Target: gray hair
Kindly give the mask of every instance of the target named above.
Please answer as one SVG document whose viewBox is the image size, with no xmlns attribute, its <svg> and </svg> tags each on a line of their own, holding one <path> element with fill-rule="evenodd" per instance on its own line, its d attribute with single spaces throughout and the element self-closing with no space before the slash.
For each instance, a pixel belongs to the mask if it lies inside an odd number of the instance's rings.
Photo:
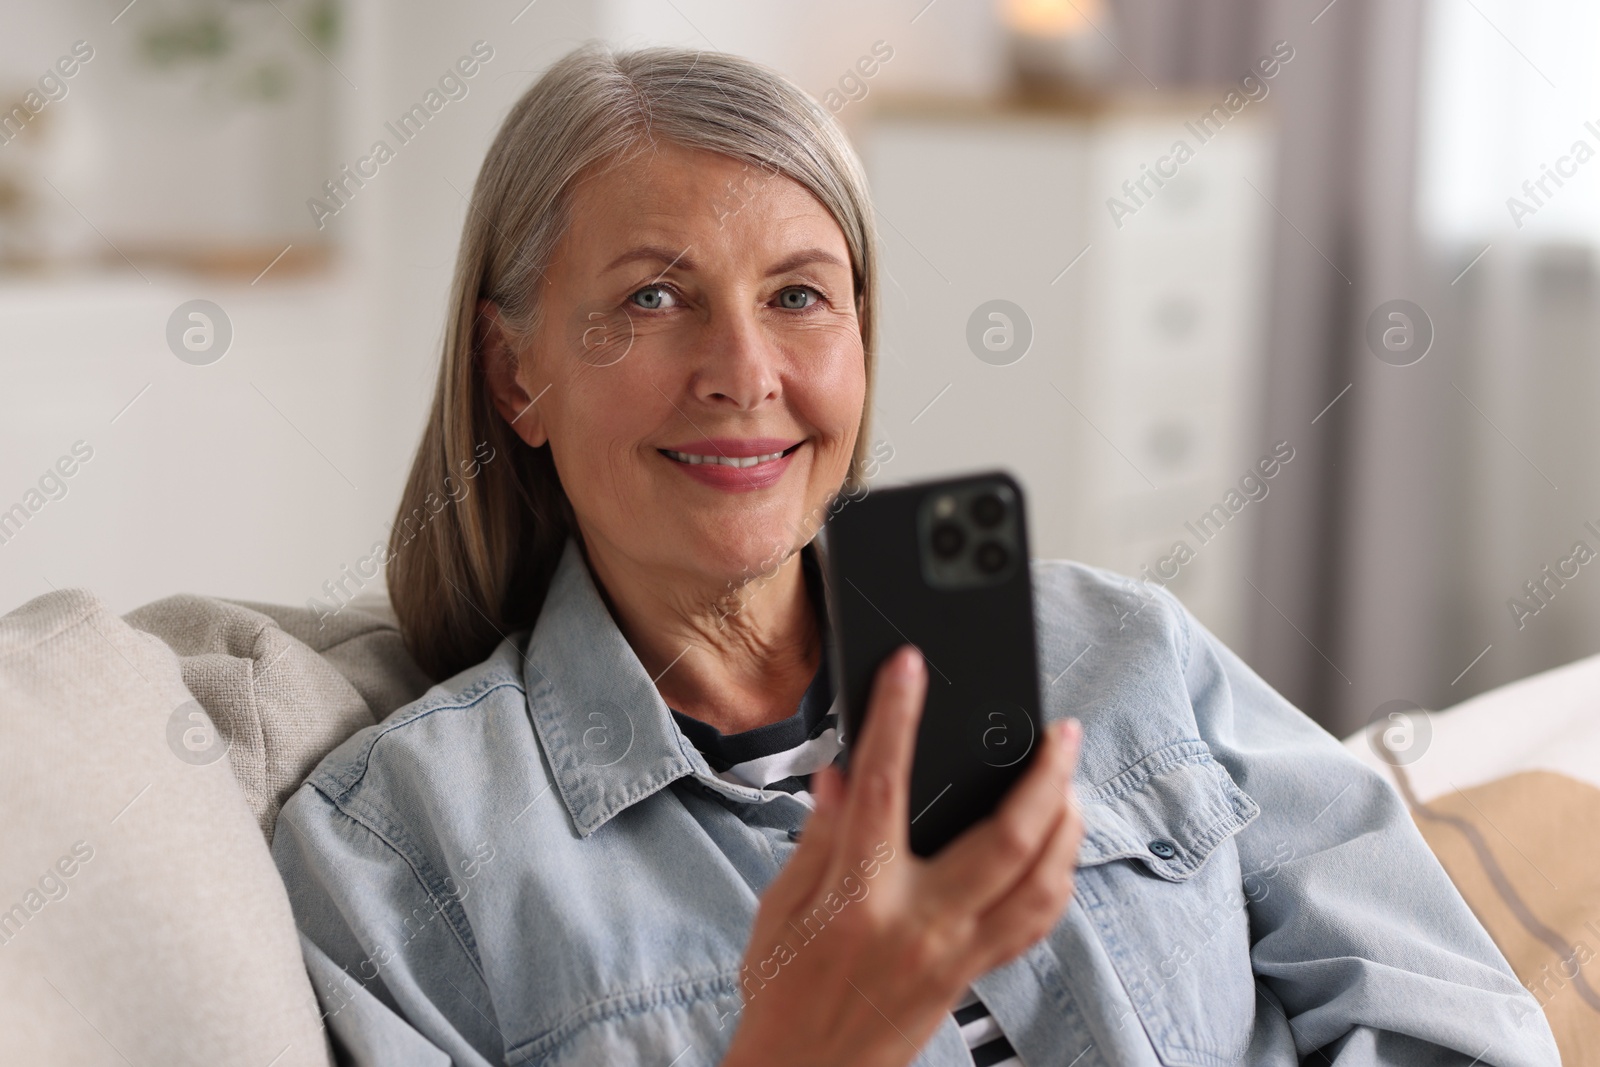
<svg viewBox="0 0 1600 1067">
<path fill-rule="evenodd" d="M 569 224 L 569 195 L 580 176 L 662 142 L 721 154 L 791 179 L 814 195 L 840 226 L 850 255 L 868 385 L 846 492 L 862 487 L 875 368 L 877 246 L 867 185 L 859 160 L 829 113 L 783 76 L 740 56 L 670 47 L 619 52 L 591 43 L 558 60 L 514 105 L 496 135 L 475 184 L 463 229 L 442 359 L 431 409 L 389 541 L 387 583 L 407 648 L 427 673 L 439 680 L 485 659 L 504 634 L 533 625 L 565 542 L 577 527 L 547 446 L 529 447 L 495 410 L 481 366 L 478 302 L 491 300 L 512 332 L 524 334 L 538 327 L 538 280 Z M 463 475 L 478 482 L 458 497 Z"/>
</svg>

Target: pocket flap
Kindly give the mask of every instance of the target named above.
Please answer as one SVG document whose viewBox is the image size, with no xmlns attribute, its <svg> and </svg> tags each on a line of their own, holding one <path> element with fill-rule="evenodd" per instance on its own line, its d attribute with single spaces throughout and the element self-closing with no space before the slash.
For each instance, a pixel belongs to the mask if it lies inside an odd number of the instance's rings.
<svg viewBox="0 0 1600 1067">
<path fill-rule="evenodd" d="M 1215 847 L 1257 818 L 1260 806 L 1236 784 L 1226 769 L 1214 759 L 1204 741 L 1194 740 L 1165 745 L 1099 786 L 1080 790 L 1078 795 L 1085 831 L 1078 864 L 1084 867 L 1124 858 L 1139 859 L 1150 872 L 1169 881 L 1184 881 L 1199 870 Z"/>
</svg>

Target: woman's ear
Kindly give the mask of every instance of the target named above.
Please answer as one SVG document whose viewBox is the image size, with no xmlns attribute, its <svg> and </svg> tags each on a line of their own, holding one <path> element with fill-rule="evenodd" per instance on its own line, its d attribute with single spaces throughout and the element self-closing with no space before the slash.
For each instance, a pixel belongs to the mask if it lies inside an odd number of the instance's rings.
<svg viewBox="0 0 1600 1067">
<path fill-rule="evenodd" d="M 495 408 L 518 436 L 531 446 L 538 447 L 548 442 L 548 434 L 540 411 L 535 403 L 535 394 L 528 391 L 534 361 L 529 353 L 516 345 L 513 333 L 507 327 L 497 305 L 486 299 L 479 300 L 474 346 L 485 381 Z"/>
</svg>

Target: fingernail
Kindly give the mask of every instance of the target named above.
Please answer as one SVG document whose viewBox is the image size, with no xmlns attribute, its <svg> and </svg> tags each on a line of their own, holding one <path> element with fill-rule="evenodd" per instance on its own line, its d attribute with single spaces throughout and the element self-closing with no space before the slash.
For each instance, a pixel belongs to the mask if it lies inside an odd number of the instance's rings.
<svg viewBox="0 0 1600 1067">
<path fill-rule="evenodd" d="M 921 668 L 922 658 L 919 650 L 914 646 L 907 645 L 902 651 L 896 669 L 903 679 L 910 680 L 915 678 Z"/>
<path fill-rule="evenodd" d="M 1076 751 L 1081 742 L 1082 732 L 1081 723 L 1075 717 L 1070 717 L 1061 723 L 1061 736 L 1069 750 Z"/>
</svg>

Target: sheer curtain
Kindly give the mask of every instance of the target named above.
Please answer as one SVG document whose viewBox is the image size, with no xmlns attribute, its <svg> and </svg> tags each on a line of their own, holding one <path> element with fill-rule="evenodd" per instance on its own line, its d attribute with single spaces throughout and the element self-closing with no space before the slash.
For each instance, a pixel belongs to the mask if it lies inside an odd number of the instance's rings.
<svg viewBox="0 0 1600 1067">
<path fill-rule="evenodd" d="M 1500 0 L 1433 0 L 1427 11 L 1417 207 L 1422 240 L 1439 301 L 1441 324 L 1460 342 L 1458 384 L 1481 411 L 1461 403 L 1452 429 L 1467 476 L 1459 479 L 1458 583 L 1452 586 L 1447 649 L 1462 665 L 1487 647 L 1483 660 L 1457 687 L 1475 691 L 1600 650 L 1600 566 L 1585 564 L 1580 544 L 1600 555 L 1600 417 L 1600 292 L 1596 286 L 1595 252 L 1600 240 L 1600 68 L 1593 63 L 1594 42 L 1600 39 L 1600 8 L 1586 0 L 1542 0 L 1537 5 Z"/>
</svg>

